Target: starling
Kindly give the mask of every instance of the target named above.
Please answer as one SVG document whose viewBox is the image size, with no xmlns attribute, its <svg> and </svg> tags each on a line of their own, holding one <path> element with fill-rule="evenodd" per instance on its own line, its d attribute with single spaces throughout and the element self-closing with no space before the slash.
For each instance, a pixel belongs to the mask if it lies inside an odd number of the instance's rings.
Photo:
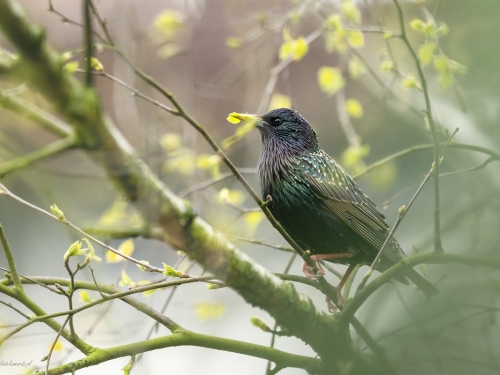
<svg viewBox="0 0 500 375">
<path fill-rule="evenodd" d="M 372 264 L 389 233 L 389 227 L 384 216 L 374 203 L 362 191 L 355 182 L 340 165 L 320 148 L 315 131 L 307 121 L 296 111 L 285 108 L 270 111 L 261 116 L 247 115 L 232 113 L 228 119 L 248 121 L 253 121 L 260 132 L 262 144 L 262 150 L 258 165 L 258 175 L 264 200 L 270 195 L 272 199 L 268 206 L 274 216 L 294 240 L 304 249 L 309 250 L 314 261 L 324 260 L 349 266 L 341 280 L 335 288 L 342 304 L 340 292 L 356 264 Z M 384 250 L 377 268 L 382 272 L 403 259 L 405 255 L 396 239 L 392 238 Z M 407 277 L 413 282 L 428 296 L 436 294 L 438 289 L 413 269 L 409 268 L 395 278 L 408 285 Z M 310 267 L 304 263 L 302 268 L 307 277 L 313 277 Z M 319 267 L 319 272 L 324 273 Z"/>
</svg>

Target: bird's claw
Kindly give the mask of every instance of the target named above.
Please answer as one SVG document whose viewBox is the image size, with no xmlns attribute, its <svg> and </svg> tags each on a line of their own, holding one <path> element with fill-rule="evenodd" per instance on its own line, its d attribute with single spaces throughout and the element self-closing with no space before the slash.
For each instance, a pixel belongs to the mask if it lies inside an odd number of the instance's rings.
<svg viewBox="0 0 500 375">
<path fill-rule="evenodd" d="M 313 267 L 309 266 L 305 261 L 303 261 L 302 266 L 302 270 L 306 277 L 314 280 L 319 278 L 325 275 L 325 273 L 323 269 L 320 265 L 320 264 L 316 262 L 316 267 L 317 271 L 315 274 Z"/>
</svg>

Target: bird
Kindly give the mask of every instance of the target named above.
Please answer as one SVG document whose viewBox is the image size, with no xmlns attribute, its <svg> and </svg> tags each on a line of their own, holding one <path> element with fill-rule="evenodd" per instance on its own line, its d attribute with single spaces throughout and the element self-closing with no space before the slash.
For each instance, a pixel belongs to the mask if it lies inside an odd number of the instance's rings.
<svg viewBox="0 0 500 375">
<path fill-rule="evenodd" d="M 306 119 L 294 110 L 286 108 L 278 108 L 261 115 L 231 113 L 227 119 L 232 122 L 252 121 L 260 133 L 262 148 L 257 170 L 263 199 L 273 215 L 294 241 L 311 254 L 311 258 L 316 262 L 322 260 L 340 264 L 348 265 L 348 269 L 335 288 L 339 303 L 343 305 L 341 290 L 357 264 L 370 265 L 375 259 L 389 234 L 389 227 L 385 217 L 375 204 L 360 188 L 349 174 L 331 157 L 321 148 L 315 131 Z M 381 272 L 405 258 L 405 254 L 396 239 L 392 237 L 384 249 L 376 269 Z M 436 287 L 412 268 L 408 268 L 394 278 L 408 285 L 408 278 L 429 297 L 439 292 Z M 317 262 L 318 273 L 314 274 L 311 268 L 304 261 L 302 269 L 307 277 L 323 276 L 324 272 Z"/>
</svg>

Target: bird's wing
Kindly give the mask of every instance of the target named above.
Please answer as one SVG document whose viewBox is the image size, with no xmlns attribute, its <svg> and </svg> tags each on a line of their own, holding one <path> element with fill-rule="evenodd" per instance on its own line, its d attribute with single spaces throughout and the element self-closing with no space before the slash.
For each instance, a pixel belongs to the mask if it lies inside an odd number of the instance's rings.
<svg viewBox="0 0 500 375">
<path fill-rule="evenodd" d="M 381 248 L 388 234 L 388 226 L 384 216 L 376 206 L 361 190 L 354 181 L 333 159 L 323 152 L 310 154 L 301 158 L 301 170 L 313 194 L 323 201 L 325 208 L 339 218 L 365 240 L 377 249 Z M 395 262 L 400 261 L 399 246 L 391 244 L 384 253 Z"/>
</svg>

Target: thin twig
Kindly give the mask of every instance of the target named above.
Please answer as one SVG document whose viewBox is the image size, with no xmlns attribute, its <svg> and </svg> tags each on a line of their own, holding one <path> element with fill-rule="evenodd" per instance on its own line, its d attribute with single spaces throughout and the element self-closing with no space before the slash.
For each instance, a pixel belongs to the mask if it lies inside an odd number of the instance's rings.
<svg viewBox="0 0 500 375">
<path fill-rule="evenodd" d="M 371 265 L 370 268 L 364 276 L 362 280 L 357 289 L 357 293 L 358 292 L 363 289 L 368 279 L 378 264 L 379 260 L 383 253 L 383 252 L 392 239 L 396 230 L 406 214 L 411 207 L 418 196 L 427 182 L 431 177 L 435 175 L 436 171 L 436 166 L 434 162 L 431 168 L 410 201 L 407 206 L 402 206 L 398 211 L 398 215 L 395 223 L 391 229 L 387 237 L 374 260 Z M 449 138 L 447 142 L 439 153 L 439 157 L 441 158 L 442 153 L 446 148 L 449 144 L 456 133 L 458 132 L 459 128 L 456 128 Z"/>
<path fill-rule="evenodd" d="M 74 136 L 70 134 L 70 136 L 54 142 L 40 149 L 17 158 L 0 164 L 0 178 L 4 177 L 8 174 L 19 169 L 29 166 L 38 161 L 51 157 L 76 146 L 77 142 Z"/>
<path fill-rule="evenodd" d="M 69 315 L 61 326 L 61 327 L 57 334 L 55 339 L 52 344 L 48 354 L 46 358 L 47 362 L 45 371 L 45 375 L 48 375 L 49 368 L 51 356 L 53 352 L 55 346 L 64 328 L 68 322 L 71 318 L 71 315 Z"/>
<path fill-rule="evenodd" d="M 437 133 L 437 128 L 434 119 L 427 82 L 422 65 L 416 52 L 409 40 L 407 33 L 403 11 L 399 0 L 393 0 L 394 3 L 397 9 L 400 23 L 401 33 L 400 38 L 402 39 L 413 58 L 417 69 L 424 96 L 426 108 L 425 111 L 431 132 L 434 145 L 434 162 L 435 166 L 434 175 L 434 193 L 435 197 L 434 220 L 434 251 L 439 252 L 443 252 L 440 228 L 440 202 L 439 179 L 439 162 L 440 156 L 439 145 L 439 141 Z"/>
<path fill-rule="evenodd" d="M 218 176 L 202 182 L 180 192 L 178 196 L 182 198 L 196 191 L 204 189 L 213 185 L 228 178 L 235 177 L 232 172 L 224 172 Z M 253 175 L 256 174 L 256 169 L 252 168 L 243 168 L 241 167 L 237 169 L 243 174 L 249 174 Z"/>
<path fill-rule="evenodd" d="M 13 304 L 5 302 L 1 300 L 0 299 L 0 303 L 10 308 L 15 311 L 21 315 L 25 318 L 29 320 L 30 318 L 30 316 L 26 314 L 12 305 Z"/>
<path fill-rule="evenodd" d="M 92 86 L 92 79 L 93 81 L 92 72 L 92 19 L 90 15 L 90 4 L 89 0 L 85 0 L 81 3 L 83 4 L 84 24 L 85 55 L 86 56 L 85 65 L 85 82 L 88 87 Z"/>
<path fill-rule="evenodd" d="M 66 225 L 79 233 L 83 235 L 104 248 L 122 257 L 147 269 L 151 272 L 163 273 L 165 271 L 161 268 L 155 267 L 151 265 L 146 264 L 119 251 L 106 244 L 92 236 L 87 233 L 69 221 L 65 218 L 62 220 L 45 210 L 28 202 L 17 196 L 8 190 L 4 185 L 0 184 L 0 189 L 3 194 L 17 201 L 22 204 L 27 206 L 48 216 Z"/>
</svg>

